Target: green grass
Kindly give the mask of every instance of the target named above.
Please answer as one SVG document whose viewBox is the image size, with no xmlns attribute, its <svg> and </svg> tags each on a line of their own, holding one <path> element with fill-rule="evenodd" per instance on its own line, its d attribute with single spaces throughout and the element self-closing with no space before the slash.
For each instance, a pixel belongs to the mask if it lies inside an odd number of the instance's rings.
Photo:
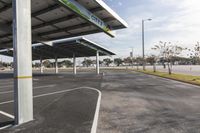
<svg viewBox="0 0 200 133">
<path fill-rule="evenodd" d="M 170 76 L 168 73 L 164 72 L 154 72 L 150 70 L 142 71 L 144 70 L 138 70 L 136 71 L 141 72 L 143 73 L 157 76 L 161 77 L 175 80 L 184 82 L 197 85 L 200 85 L 200 76 L 195 76 L 182 74 L 178 74 L 172 73 Z"/>
</svg>

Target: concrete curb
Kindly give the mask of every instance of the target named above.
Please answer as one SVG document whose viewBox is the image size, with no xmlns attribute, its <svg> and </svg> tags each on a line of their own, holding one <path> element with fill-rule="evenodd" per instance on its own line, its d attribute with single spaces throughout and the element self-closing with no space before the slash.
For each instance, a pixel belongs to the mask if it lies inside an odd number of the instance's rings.
<svg viewBox="0 0 200 133">
<path fill-rule="evenodd" d="M 139 71 L 136 71 L 132 70 L 135 72 L 142 73 L 148 75 L 156 76 L 162 78 L 176 81 L 189 84 L 197 86 L 200 86 L 200 84 L 188 82 L 186 81 L 173 78 L 165 77 L 154 74 L 147 73 Z"/>
</svg>

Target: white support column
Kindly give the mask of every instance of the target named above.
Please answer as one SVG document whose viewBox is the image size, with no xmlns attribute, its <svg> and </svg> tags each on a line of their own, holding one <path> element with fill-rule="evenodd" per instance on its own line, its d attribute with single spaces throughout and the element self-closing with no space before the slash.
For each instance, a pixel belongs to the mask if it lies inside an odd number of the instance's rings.
<svg viewBox="0 0 200 133">
<path fill-rule="evenodd" d="M 97 51 L 96 54 L 96 73 L 99 74 L 100 73 L 99 66 L 99 51 Z"/>
<path fill-rule="evenodd" d="M 14 106 L 15 124 L 22 124 L 30 121 L 33 120 L 33 96 L 32 89 L 33 91 L 32 78 L 32 52 L 31 25 L 31 0 L 12 0 L 13 8 L 13 36 L 14 58 Z"/>
<path fill-rule="evenodd" d="M 55 73 L 58 74 L 58 60 L 56 56 L 55 59 Z"/>
<path fill-rule="evenodd" d="M 76 65 L 76 56 L 77 55 L 73 54 L 73 74 L 76 75 L 77 74 Z"/>
<path fill-rule="evenodd" d="M 43 67 L 44 69 L 43 62 L 42 58 L 40 58 L 40 59 L 40 72 L 41 74 L 44 73 L 44 72 Z"/>
</svg>

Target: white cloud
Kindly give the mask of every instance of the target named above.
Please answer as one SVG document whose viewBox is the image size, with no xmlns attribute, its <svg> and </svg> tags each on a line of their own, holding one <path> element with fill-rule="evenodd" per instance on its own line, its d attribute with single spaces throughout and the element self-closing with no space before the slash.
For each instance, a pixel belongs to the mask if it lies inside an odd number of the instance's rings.
<svg viewBox="0 0 200 133">
<path fill-rule="evenodd" d="M 120 2 L 117 3 L 119 4 L 117 5 L 122 6 L 122 3 Z"/>
<path fill-rule="evenodd" d="M 108 38 L 100 42 L 113 50 L 119 51 L 117 53 L 121 56 L 128 56 L 130 47 L 134 46 L 136 54 L 141 54 L 141 20 L 144 18 L 150 18 L 148 17 L 154 18 L 152 22 L 145 23 L 145 38 L 146 42 L 145 45 L 147 53 L 152 52 L 151 47 L 157 42 L 161 40 L 164 41 L 170 41 L 175 42 L 179 41 L 181 46 L 188 47 L 192 47 L 192 44 L 196 44 L 196 41 L 200 40 L 199 35 L 200 37 L 200 7 L 199 9 L 200 1 L 198 0 L 147 0 L 148 4 L 142 3 L 135 6 L 133 4 L 126 8 L 126 14 L 128 14 L 126 20 L 129 24 L 129 28 L 125 30 L 119 31 L 116 38 L 112 39 Z M 95 36 L 95 39 L 99 37 Z M 125 50 L 121 50 L 120 52 L 120 48 Z M 128 1 L 125 0 L 124 3 Z"/>
<path fill-rule="evenodd" d="M 200 0 L 147 0 L 143 1 L 125 0 L 104 0 L 113 3 L 110 5 L 112 8 L 117 7 L 123 10 L 117 10 L 118 13 L 123 14 L 122 17 L 129 23 L 129 28 L 127 29 L 117 31 L 117 36 L 113 39 L 109 37 L 103 33 L 94 35 L 86 36 L 93 41 L 95 41 L 104 46 L 112 50 L 117 53 L 119 57 L 124 56 L 129 56 L 129 52 L 132 51 L 130 47 L 134 47 L 134 51 L 135 55 L 141 55 L 141 20 L 145 18 L 151 18 L 154 20 L 145 24 L 145 46 L 147 53 L 152 52 L 151 47 L 160 40 L 165 41 L 170 41 L 174 42 L 178 41 L 182 43 L 180 45 L 190 47 L 198 41 L 200 41 Z M 123 7 L 126 6 L 126 8 Z"/>
</svg>

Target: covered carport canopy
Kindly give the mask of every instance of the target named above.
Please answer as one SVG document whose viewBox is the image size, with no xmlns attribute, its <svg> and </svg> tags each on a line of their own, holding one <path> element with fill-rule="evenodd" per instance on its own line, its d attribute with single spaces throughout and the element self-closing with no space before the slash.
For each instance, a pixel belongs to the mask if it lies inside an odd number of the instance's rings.
<svg viewBox="0 0 200 133">
<path fill-rule="evenodd" d="M 33 43 L 45 41 L 50 41 L 58 39 L 66 38 L 95 33 L 102 32 L 102 31 L 112 36 L 111 30 L 121 29 L 122 28 L 126 28 L 127 26 L 126 22 L 122 19 L 101 0 L 43 0 L 31 0 L 32 34 L 32 41 Z M 12 15 L 13 17 L 12 8 L 12 0 L 0 0 L 0 49 L 8 48 L 12 48 L 12 40 L 13 36 L 12 29 L 13 20 Z M 79 11 L 75 10 L 65 3 L 71 2 L 77 6 L 80 10 Z"/>
<path fill-rule="evenodd" d="M 32 43 L 44 42 L 53 40 L 79 36 L 101 32 L 105 33 L 112 37 L 114 37 L 112 30 L 126 28 L 127 26 L 126 22 L 124 21 L 111 9 L 101 0 L 0 0 L 0 49 L 11 48 L 13 47 L 14 65 L 14 106 L 15 124 L 22 124 L 33 120 L 33 102 L 32 69 Z M 97 51 L 97 58 L 99 53 Z"/>
<path fill-rule="evenodd" d="M 83 37 L 77 37 L 79 38 L 66 39 L 49 42 L 43 43 L 33 44 L 32 47 L 32 59 L 34 60 L 55 59 L 55 57 L 58 58 L 73 58 L 75 53 L 75 57 L 87 57 L 96 56 L 97 51 L 99 52 L 99 56 L 111 56 L 116 54 L 107 49 L 94 42 L 91 41 Z M 0 55 L 3 55 L 13 57 L 13 49 L 2 49 L 4 50 L 0 50 Z"/>
</svg>

